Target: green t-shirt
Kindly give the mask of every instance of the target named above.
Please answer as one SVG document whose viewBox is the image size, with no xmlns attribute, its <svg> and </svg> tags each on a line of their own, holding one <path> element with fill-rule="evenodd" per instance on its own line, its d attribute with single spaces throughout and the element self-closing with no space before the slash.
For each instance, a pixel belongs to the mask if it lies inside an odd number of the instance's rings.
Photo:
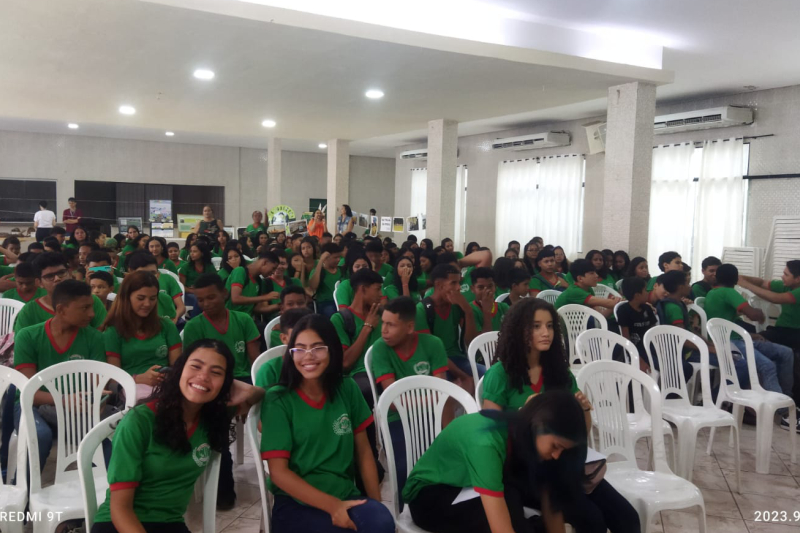
<svg viewBox="0 0 800 533">
<path fill-rule="evenodd" d="M 433 330 L 431 330 L 427 319 L 427 315 L 424 303 L 420 301 L 417 305 L 415 321 L 415 330 L 419 332 L 432 334 L 440 339 L 444 346 L 448 357 L 466 357 L 461 346 L 461 339 L 459 336 L 459 326 L 464 327 L 464 313 L 461 308 L 456 305 L 451 306 L 446 316 L 441 316 L 434 308 L 433 315 Z"/>
<path fill-rule="evenodd" d="M 383 277 L 385 284 L 387 281 L 391 281 L 391 277 L 393 276 L 394 268 L 387 263 L 383 263 L 381 267 L 377 272 Z"/>
<path fill-rule="evenodd" d="M 354 344 L 364 326 L 364 321 L 365 317 L 359 315 L 351 307 L 345 307 L 352 313 L 355 325 L 355 329 L 351 337 L 346 330 L 344 320 L 340 312 L 335 313 L 331 318 L 331 322 L 336 330 L 344 351 Z M 381 322 L 379 319 L 377 325 L 372 330 L 359 357 L 354 363 L 350 370 L 344 369 L 344 375 L 351 377 L 360 372 L 365 372 L 364 359 L 366 352 L 375 342 L 381 338 Z"/>
<path fill-rule="evenodd" d="M 505 410 L 519 410 L 531 395 L 545 392 L 545 387 L 543 381 L 543 374 L 541 374 L 540 382 L 536 384 L 529 383 L 523 386 L 521 391 L 513 387 L 503 364 L 498 362 L 490 367 L 485 374 L 483 381 L 482 399 L 494 402 Z M 568 369 L 570 380 L 570 390 L 573 394 L 579 391 L 574 375 Z"/>
<path fill-rule="evenodd" d="M 302 288 L 302 284 L 298 278 L 284 276 L 281 282 L 271 277 L 261 279 L 261 294 L 268 294 L 274 291 L 279 293 L 288 286 L 297 286 Z M 275 311 L 267 314 L 265 319 L 267 322 L 273 319 L 279 315 L 279 311 Z M 280 298 L 276 298 L 269 301 L 270 304 L 280 304 Z"/>
<path fill-rule="evenodd" d="M 570 286 L 575 284 L 573 283 L 575 283 L 571 273 L 567 273 L 563 275 L 564 278 Z"/>
<path fill-rule="evenodd" d="M 179 274 L 185 276 L 185 287 L 193 288 L 196 281 L 202 274 L 218 273 L 216 269 L 211 263 L 205 264 L 203 272 L 199 272 L 198 273 L 193 263 L 188 262 L 180 268 L 178 272 Z"/>
<path fill-rule="evenodd" d="M 772 280 L 769 285 L 770 290 L 777 293 L 790 293 L 794 299 L 794 303 L 788 304 L 781 304 L 781 313 L 776 322 L 776 327 L 782 327 L 796 329 L 800 329 L 800 287 L 792 289 L 786 287 L 781 280 Z"/>
<path fill-rule="evenodd" d="M 158 316 L 167 318 L 171 319 L 175 318 L 176 314 L 176 307 L 173 299 L 170 298 L 167 294 L 163 292 L 159 292 L 157 297 L 158 303 Z"/>
<path fill-rule="evenodd" d="M 321 275 L 321 282 L 318 286 L 313 299 L 320 303 L 333 301 L 333 296 L 336 282 L 342 279 L 342 271 L 338 267 L 334 273 L 328 271 L 317 265 L 311 272 L 309 276 L 309 280 L 313 277 L 317 267 L 323 269 Z"/>
<path fill-rule="evenodd" d="M 257 236 L 259 232 L 267 233 L 267 228 L 263 223 L 256 227 L 252 224 L 249 224 L 245 230 L 245 233 L 249 235 L 254 242 L 257 242 Z"/>
<path fill-rule="evenodd" d="M 658 277 L 651 277 L 647 282 L 646 286 L 646 290 L 647 292 L 651 292 L 654 288 L 657 278 Z"/>
<path fill-rule="evenodd" d="M 707 293 L 704 309 L 708 319 L 716 318 L 720 318 L 731 322 L 735 321 L 743 308 L 747 303 L 743 296 L 733 288 L 725 287 L 719 287 L 713 289 Z"/>
<path fill-rule="evenodd" d="M 402 293 L 398 289 L 394 283 L 383 286 L 382 291 L 383 295 L 387 300 L 391 300 L 398 297 L 402 296 Z M 418 303 L 421 299 L 419 291 L 410 291 L 410 297 Z"/>
<path fill-rule="evenodd" d="M 184 331 L 184 345 L 188 347 L 195 341 L 203 339 L 212 339 L 219 340 L 225 343 L 234 355 L 235 360 L 234 377 L 249 377 L 251 364 L 247 354 L 247 343 L 259 340 L 259 333 L 251 316 L 245 313 L 228 310 L 227 325 L 223 330 L 218 330 L 215 325 L 210 322 L 205 313 L 200 314 L 187 322 Z"/>
<path fill-rule="evenodd" d="M 345 307 L 351 305 L 354 297 L 354 292 L 350 283 L 349 279 L 343 279 L 339 284 L 335 291 L 336 297 L 337 302 L 339 307 Z"/>
<path fill-rule="evenodd" d="M 27 303 L 33 300 L 47 295 L 46 290 L 40 287 L 38 287 L 30 298 L 27 299 L 27 300 L 20 296 L 16 288 L 6 291 L 2 293 L 2 298 L 15 300 L 23 303 Z"/>
<path fill-rule="evenodd" d="M 170 365 L 168 357 L 169 352 L 176 348 L 181 349 L 181 340 L 176 327 L 171 321 L 165 318 L 161 318 L 161 330 L 155 335 L 149 338 L 135 337 L 127 340 L 121 337 L 114 326 L 109 326 L 103 334 L 106 358 L 117 358 L 122 369 L 132 375 L 145 373 L 152 365 L 166 366 Z"/>
<path fill-rule="evenodd" d="M 682 328 L 688 328 L 688 324 L 684 324 L 684 315 L 683 310 L 680 305 L 672 302 L 665 302 L 663 305 L 663 311 L 666 318 L 667 325 L 671 325 Z"/>
<path fill-rule="evenodd" d="M 10 274 L 14 274 L 14 267 L 6 266 L 0 266 L 0 276 L 6 276 Z"/>
<path fill-rule="evenodd" d="M 232 271 L 226 280 L 226 288 L 229 295 L 225 306 L 230 310 L 243 312 L 248 314 L 252 313 L 255 304 L 233 304 L 232 299 L 232 287 L 237 286 L 242 289 L 241 296 L 246 297 L 256 297 L 260 295 L 260 284 L 258 280 L 250 276 L 246 268 L 240 266 Z"/>
<path fill-rule="evenodd" d="M 270 348 L 283 345 L 283 343 L 280 338 L 280 329 L 273 329 L 269 335 L 270 344 Z"/>
<path fill-rule="evenodd" d="M 475 296 L 472 292 L 468 283 L 462 282 L 460 286 L 460 291 L 464 296 L 466 301 L 469 303 L 475 300 Z M 427 289 L 424 295 L 425 298 L 433 296 L 434 290 L 434 286 Z"/>
<path fill-rule="evenodd" d="M 166 294 L 173 302 L 182 296 L 183 294 L 179 284 L 172 276 L 165 274 L 160 274 L 158 278 L 160 292 Z"/>
<path fill-rule="evenodd" d="M 694 299 L 701 297 L 706 297 L 709 291 L 705 282 L 699 281 L 691 285 L 691 293 Z"/>
<path fill-rule="evenodd" d="M 427 289 L 429 274 L 425 272 L 421 272 L 421 273 L 417 279 L 418 285 L 418 289 L 421 293 L 427 290 Z"/>
<path fill-rule="evenodd" d="M 502 498 L 504 490 L 503 477 L 503 468 L 507 451 L 508 430 L 505 424 L 486 417 L 479 412 L 458 417 L 445 427 L 415 464 L 407 480 L 402 495 L 406 503 L 414 501 L 420 490 L 427 486 L 439 484 L 465 488 L 472 487 L 480 494 Z"/>
<path fill-rule="evenodd" d="M 262 427 L 270 430 L 263 433 L 261 444 L 261 459 L 287 458 L 290 470 L 316 489 L 341 500 L 357 499 L 361 495 L 355 484 L 354 454 L 355 450 L 355 434 L 365 430 L 373 421 L 372 414 L 356 383 L 351 378 L 344 378 L 333 399 L 325 398 L 320 402 L 314 402 L 299 390 L 289 391 L 283 387 L 274 387 L 268 391 L 262 407 Z M 276 495 L 288 495 L 270 481 L 270 490 Z"/>
<path fill-rule="evenodd" d="M 283 361 L 283 357 L 277 357 L 266 362 L 259 368 L 254 385 L 266 389 L 269 387 L 278 383 L 282 369 Z"/>
<path fill-rule="evenodd" d="M 455 251 L 454 253 L 457 259 L 460 260 L 464 258 L 464 257 L 463 253 L 459 252 L 460 251 Z"/>
<path fill-rule="evenodd" d="M 589 299 L 595 296 L 594 292 L 592 288 L 585 290 L 575 284 L 571 285 L 559 295 L 554 305 L 556 309 L 568 304 L 587 305 Z"/>
<path fill-rule="evenodd" d="M 617 280 L 610 272 L 605 278 L 599 279 L 598 284 L 600 285 L 604 285 L 616 291 L 616 282 Z"/>
<path fill-rule="evenodd" d="M 180 257 L 177 263 L 176 263 L 170 260 L 170 264 L 171 262 L 175 267 L 176 274 L 177 273 L 183 265 L 188 264 L 186 263 L 188 262 L 181 258 Z"/>
<path fill-rule="evenodd" d="M 226 269 L 225 268 L 221 268 L 217 273 L 223 282 L 227 283 L 227 279 L 229 278 L 230 274 L 230 272 Z"/>
<path fill-rule="evenodd" d="M 167 270 L 173 273 L 178 274 L 178 269 L 174 263 L 167 258 L 165 258 L 161 263 L 157 265 L 158 270 L 159 269 Z M 157 261 L 159 258 L 157 256 Z"/>
<path fill-rule="evenodd" d="M 492 313 L 492 331 L 499 331 L 503 319 L 510 306 L 502 302 L 501 302 L 493 304 Z M 477 302 L 474 301 L 470 303 L 476 323 L 476 328 L 478 333 L 486 333 L 483 329 L 484 312 Z"/>
<path fill-rule="evenodd" d="M 534 292 L 540 292 L 546 290 L 557 290 L 562 291 L 566 288 L 561 286 L 557 287 L 552 285 L 545 279 L 538 275 L 534 275 L 531 279 L 529 283 L 529 291 Z M 565 277 L 560 274 L 557 274 L 558 277 L 563 279 Z M 570 282 L 569 285 L 573 285 Z"/>
<path fill-rule="evenodd" d="M 15 335 L 20 332 L 23 328 L 45 322 L 54 316 L 54 312 L 48 309 L 41 303 L 40 298 L 28 302 L 19 312 L 15 320 L 14 327 L 14 331 Z M 107 313 L 105 305 L 97 296 L 93 295 L 93 305 L 94 317 L 90 323 L 91 327 L 96 329 L 102 325 L 106 317 Z"/>
<path fill-rule="evenodd" d="M 183 261 L 188 261 L 189 254 L 189 250 L 185 248 L 182 248 L 179 253 L 179 259 Z"/>
<path fill-rule="evenodd" d="M 112 456 L 108 471 L 109 488 L 106 493 L 105 501 L 101 504 L 95 517 L 96 523 L 111 522 L 110 503 L 110 491 L 135 488 L 133 510 L 140 522 L 175 523 L 182 522 L 197 480 L 210 462 L 211 450 L 206 429 L 202 423 L 187 429 L 191 452 L 185 453 L 176 451 L 155 439 L 155 410 L 158 405 L 154 402 L 135 407 L 122 418 L 112 439 Z"/>
</svg>

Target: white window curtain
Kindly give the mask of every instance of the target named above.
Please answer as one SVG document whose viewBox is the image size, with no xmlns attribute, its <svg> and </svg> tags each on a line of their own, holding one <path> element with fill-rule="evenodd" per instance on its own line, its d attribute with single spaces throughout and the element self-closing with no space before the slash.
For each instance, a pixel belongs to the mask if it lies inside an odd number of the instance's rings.
<svg viewBox="0 0 800 533">
<path fill-rule="evenodd" d="M 691 174 L 691 160 L 695 149 L 692 143 L 673 146 L 662 146 L 654 148 L 653 153 L 650 205 L 648 252 L 648 261 L 651 275 L 659 275 L 658 256 L 665 251 L 675 251 L 681 254 L 684 261 L 691 264 L 693 219 L 694 215 L 694 185 Z"/>
<path fill-rule="evenodd" d="M 409 216 L 418 216 L 426 213 L 427 185 L 427 168 L 411 169 L 411 199 L 409 212 Z M 421 229 L 412 233 L 420 240 L 425 238 L 426 231 Z"/>
<path fill-rule="evenodd" d="M 694 251 L 693 267 L 707 257 L 712 255 L 721 258 L 724 246 L 741 246 L 743 234 L 745 187 L 743 177 L 743 139 L 730 139 L 713 142 L 706 141 L 703 148 L 701 171 L 697 185 L 697 197 L 695 214 Z"/>
</svg>

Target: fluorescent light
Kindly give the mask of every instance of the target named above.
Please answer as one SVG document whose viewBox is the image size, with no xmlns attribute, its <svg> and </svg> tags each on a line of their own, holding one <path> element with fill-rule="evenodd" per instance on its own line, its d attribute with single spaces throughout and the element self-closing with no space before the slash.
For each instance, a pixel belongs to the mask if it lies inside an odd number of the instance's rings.
<svg viewBox="0 0 800 533">
<path fill-rule="evenodd" d="M 133 115 L 136 113 L 136 109 L 133 107 L 129 105 L 123 105 L 119 107 L 119 111 L 121 114 L 128 115 Z"/>
<path fill-rule="evenodd" d="M 68 126 L 69 129 L 78 129 L 79 127 L 79 125 L 75 123 L 69 123 Z"/>
<path fill-rule="evenodd" d="M 276 122 L 275 121 L 270 119 L 267 119 L 261 122 L 262 126 L 266 128 L 272 128 L 276 126 Z"/>
<path fill-rule="evenodd" d="M 203 80 L 210 80 L 214 78 L 216 74 L 212 71 L 207 69 L 196 69 L 193 74 L 195 78 Z"/>
<path fill-rule="evenodd" d="M 327 148 L 327 144 L 323 143 L 321 143 L 317 146 L 321 149 L 325 149 Z"/>
<path fill-rule="evenodd" d="M 171 131 L 167 131 L 166 133 L 165 131 L 165 135 L 171 137 L 175 135 L 175 133 Z"/>
<path fill-rule="evenodd" d="M 379 99 L 383 97 L 384 95 L 383 91 L 376 89 L 370 89 L 372 90 L 368 90 L 365 94 L 366 97 L 372 99 Z"/>
</svg>

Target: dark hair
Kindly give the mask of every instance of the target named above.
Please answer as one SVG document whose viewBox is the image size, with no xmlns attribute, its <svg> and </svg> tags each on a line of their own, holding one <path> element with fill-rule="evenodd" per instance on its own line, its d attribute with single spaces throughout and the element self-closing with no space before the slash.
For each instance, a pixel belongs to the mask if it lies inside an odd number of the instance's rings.
<svg viewBox="0 0 800 533">
<path fill-rule="evenodd" d="M 365 253 L 382 253 L 384 249 L 382 242 L 378 239 L 373 239 L 365 244 Z"/>
<path fill-rule="evenodd" d="M 138 250 L 140 245 L 141 241 L 145 239 L 150 240 L 150 236 L 149 235 L 144 233 L 140 233 L 137 237 L 134 238 L 131 244 L 134 248 Z"/>
<path fill-rule="evenodd" d="M 681 285 L 687 284 L 686 274 L 682 271 L 671 271 L 660 275 L 657 279 L 657 283 L 661 284 L 668 293 L 675 293 Z"/>
<path fill-rule="evenodd" d="M 317 259 L 319 255 L 317 249 L 317 240 L 313 237 L 307 236 L 302 239 L 301 244 L 301 248 L 303 243 L 307 243 L 311 245 L 313 254 L 313 259 Z M 302 254 L 302 248 L 301 250 L 301 256 Z"/>
<path fill-rule="evenodd" d="M 32 263 L 28 262 L 18 262 L 14 270 L 15 278 L 34 278 L 38 277 L 36 269 Z"/>
<path fill-rule="evenodd" d="M 349 278 L 352 274 L 353 267 L 358 260 L 365 260 L 370 271 L 373 267 L 372 263 L 366 255 L 361 249 L 353 249 L 349 250 L 345 257 L 345 269 L 344 274 L 345 278 Z"/>
<path fill-rule="evenodd" d="M 353 215 L 351 207 L 347 204 L 343 204 L 342 207 L 346 208 L 345 209 L 346 216 L 350 217 L 354 216 Z"/>
<path fill-rule="evenodd" d="M 717 268 L 716 278 L 718 285 L 725 287 L 733 288 L 738 283 L 739 277 L 739 272 L 737 267 L 732 264 L 722 264 Z"/>
<path fill-rule="evenodd" d="M 498 287 L 505 289 L 509 289 L 511 284 L 511 275 L 514 270 L 520 270 L 515 268 L 515 260 L 504 257 L 498 257 L 495 261 L 493 268 L 494 279 Z"/>
<path fill-rule="evenodd" d="M 399 265 L 403 261 L 411 261 L 412 273 L 408 283 L 409 292 L 415 292 L 420 290 L 418 282 L 418 277 L 420 273 L 419 269 L 415 264 L 414 260 L 404 255 L 400 255 L 394 263 L 394 273 L 391 277 L 392 283 L 398 290 L 398 294 L 402 295 L 403 291 L 402 279 L 398 272 Z"/>
<path fill-rule="evenodd" d="M 577 283 L 579 276 L 584 276 L 590 272 L 597 272 L 591 261 L 587 259 L 576 259 L 570 267 L 570 273 L 573 279 L 573 281 Z"/>
<path fill-rule="evenodd" d="M 323 232 L 322 237 L 322 238 L 326 238 L 327 237 L 332 239 L 333 237 L 333 235 L 331 233 L 327 232 Z"/>
<path fill-rule="evenodd" d="M 480 245 L 476 242 L 472 242 L 468 243 L 466 248 L 465 255 L 468 255 L 473 252 L 473 248 L 477 249 L 476 250 L 480 249 Z"/>
<path fill-rule="evenodd" d="M 343 252 L 342 251 L 342 247 L 333 242 L 329 242 L 321 247 L 322 253 L 327 253 L 331 255 Z"/>
<path fill-rule="evenodd" d="M 457 257 L 454 253 L 448 252 L 443 252 L 437 256 L 436 264 L 449 264 L 459 262 Z"/>
<path fill-rule="evenodd" d="M 72 263 L 73 260 L 77 259 L 78 254 L 78 250 L 73 248 L 64 248 L 61 253 L 63 254 L 65 259 L 68 263 Z"/>
<path fill-rule="evenodd" d="M 161 331 L 162 327 L 161 319 L 158 314 L 158 306 L 154 305 L 149 315 L 143 318 L 139 317 L 133 310 L 129 300 L 133 293 L 144 288 L 155 288 L 157 297 L 160 290 L 158 279 L 152 272 L 139 271 L 130 273 L 124 278 L 120 286 L 119 292 L 103 324 L 104 329 L 114 325 L 119 336 L 126 340 L 132 339 L 141 331 L 145 339 L 152 337 Z"/>
<path fill-rule="evenodd" d="M 432 271 L 430 277 L 432 283 L 440 279 L 447 279 L 451 275 L 455 274 L 460 276 L 460 270 L 448 263 L 436 265 Z"/>
<path fill-rule="evenodd" d="M 14 236 L 9 236 L 4 239 L 2 243 L 2 247 L 7 247 L 12 244 L 21 246 L 21 243 L 18 237 Z"/>
<path fill-rule="evenodd" d="M 38 205 L 41 207 L 46 208 L 47 208 L 48 204 L 49 203 L 45 200 L 41 200 Z"/>
<path fill-rule="evenodd" d="M 69 197 L 68 200 L 68 202 L 76 202 L 76 199 L 73 197 Z"/>
<path fill-rule="evenodd" d="M 52 227 L 49 235 L 52 236 L 59 235 L 63 235 L 67 234 L 65 228 L 59 226 L 56 226 Z"/>
<path fill-rule="evenodd" d="M 327 401 L 333 400 L 342 382 L 343 358 L 343 349 L 336 330 L 329 319 L 319 314 L 311 314 L 300 319 L 295 325 L 284 356 L 284 360 L 279 380 L 279 384 L 292 391 L 298 388 L 304 379 L 295 366 L 291 351 L 295 346 L 298 335 L 307 330 L 313 330 L 322 340 L 328 348 L 329 364 L 321 376 L 322 386 Z"/>
<path fill-rule="evenodd" d="M 445 247 L 446 243 L 451 242 L 453 242 L 451 238 L 447 237 L 443 239 L 442 238 L 440 245 L 443 247 Z"/>
<path fill-rule="evenodd" d="M 603 251 L 597 250 L 591 250 L 586 254 L 585 259 L 592 264 L 592 260 L 595 255 L 599 254 L 603 259 L 603 265 L 599 269 L 595 269 L 601 279 L 608 276 L 608 270 L 605 263 L 605 255 Z M 573 276 L 574 280 L 578 280 Z M 611 252 L 612 257 L 614 252 Z"/>
<path fill-rule="evenodd" d="M 32 263 L 36 271 L 36 277 L 41 278 L 44 269 L 54 267 L 68 267 L 67 263 L 64 257 L 61 253 L 51 252 L 44 252 L 39 254 L 33 261 Z"/>
<path fill-rule="evenodd" d="M 84 241 L 78 246 L 78 250 L 83 247 L 89 247 L 92 252 L 94 251 L 98 251 L 100 250 L 100 246 L 96 243 L 92 241 Z"/>
<path fill-rule="evenodd" d="M 157 236 L 152 236 L 148 242 L 148 252 L 149 250 L 149 243 L 152 241 L 156 241 L 161 245 L 162 249 L 160 256 L 168 260 L 167 246 L 167 242 L 163 237 Z"/>
<path fill-rule="evenodd" d="M 485 267 L 479 267 L 472 270 L 470 274 L 471 282 L 472 285 L 475 285 L 479 279 L 491 279 L 494 283 L 495 277 L 494 273 L 491 268 Z"/>
<path fill-rule="evenodd" d="M 432 240 L 428 238 L 424 238 L 419 242 L 427 244 L 426 245 L 428 250 L 433 250 L 434 247 L 433 244 Z"/>
<path fill-rule="evenodd" d="M 703 260 L 700 267 L 704 270 L 712 266 L 718 266 L 722 265 L 721 260 L 713 256 L 709 256 Z"/>
<path fill-rule="evenodd" d="M 647 283 L 644 279 L 635 276 L 633 277 L 624 278 L 621 284 L 621 291 L 626 300 L 633 300 L 635 296 L 645 290 Z"/>
<path fill-rule="evenodd" d="M 27 249 L 29 252 L 35 249 L 38 249 L 43 250 L 44 248 L 43 244 L 38 242 L 33 242 L 29 244 Z"/>
<path fill-rule="evenodd" d="M 235 245 L 228 243 L 223 251 L 221 265 L 221 269 L 225 269 L 229 274 L 233 269 L 228 262 L 228 252 L 233 251 L 239 255 L 240 259 L 240 266 L 244 267 L 245 265 L 243 254 Z"/>
<path fill-rule="evenodd" d="M 535 262 L 537 268 L 541 269 L 539 263 L 544 259 L 552 257 L 555 258 L 554 249 L 545 247 L 538 252 Z"/>
<path fill-rule="evenodd" d="M 145 250 L 137 250 L 129 255 L 127 259 L 127 266 L 129 271 L 135 271 L 141 268 L 151 265 L 157 265 L 157 258 Z"/>
<path fill-rule="evenodd" d="M 800 260 L 791 260 L 786 263 L 786 267 L 792 275 L 796 277 L 800 276 Z"/>
<path fill-rule="evenodd" d="M 230 421 L 227 404 L 230 399 L 235 361 L 232 353 L 225 343 L 217 340 L 201 339 L 186 347 L 181 355 L 174 363 L 171 370 L 162 382 L 155 387 L 152 397 L 157 400 L 156 407 L 154 435 L 155 440 L 176 451 L 186 454 L 192 452 L 183 415 L 183 403 L 184 397 L 180 389 L 180 382 L 183 371 L 190 356 L 196 351 L 203 348 L 212 349 L 225 358 L 226 364 L 225 379 L 217 397 L 201 407 L 199 424 L 203 425 L 207 432 L 210 448 L 215 451 L 222 452 L 229 446 L 229 435 Z"/>
<path fill-rule="evenodd" d="M 53 251 L 60 253 L 61 251 L 61 245 L 55 237 L 50 236 L 45 238 L 44 238 L 42 242 L 43 248 L 45 247 L 49 248 Z"/>
<path fill-rule="evenodd" d="M 67 305 L 79 297 L 92 297 L 91 289 L 88 284 L 77 280 L 65 280 L 56 285 L 51 297 L 51 303 L 54 310 L 61 304 Z"/>
<path fill-rule="evenodd" d="M 619 250 L 613 253 L 614 259 L 612 263 L 612 271 L 620 277 L 624 277 L 628 269 L 631 262 L 629 255 L 624 250 Z M 624 265 L 621 269 L 617 269 L 616 264 L 616 257 L 620 257 L 624 260 Z"/>
<path fill-rule="evenodd" d="M 288 310 L 280 315 L 280 331 L 285 334 L 296 326 L 300 319 L 313 313 L 309 308 L 296 308 Z"/>
<path fill-rule="evenodd" d="M 408 234 L 407 240 L 413 242 L 413 243 L 417 243 L 418 240 L 416 235 L 412 234 L 410 234 L 409 236 Z"/>
<path fill-rule="evenodd" d="M 112 262 L 110 255 L 107 252 L 100 250 L 94 251 L 87 255 L 86 264 L 94 262 L 96 263 L 107 262 L 111 266 Z"/>
<path fill-rule="evenodd" d="M 643 262 L 647 262 L 646 258 L 639 256 L 632 258 L 626 273 L 626 277 L 637 277 L 636 272 L 637 267 Z M 648 276 L 648 280 L 651 278 Z"/>
<path fill-rule="evenodd" d="M 225 291 L 225 283 L 218 274 L 214 273 L 207 273 L 199 276 L 196 280 L 194 285 L 194 289 L 201 289 L 212 286 L 223 292 Z"/>
<path fill-rule="evenodd" d="M 191 233 L 187 235 L 184 246 L 185 247 L 183 248 L 187 250 L 187 254 L 191 247 L 197 239 L 197 234 Z"/>
<path fill-rule="evenodd" d="M 543 238 L 538 236 L 536 236 L 531 239 L 531 242 L 538 243 L 540 243 L 542 246 L 544 243 Z"/>
<path fill-rule="evenodd" d="M 131 228 L 135 229 L 139 234 L 141 232 L 139 227 L 138 227 L 134 225 L 129 225 L 127 226 L 127 230 L 128 232 Z M 188 236 L 187 239 L 188 241 Z"/>
<path fill-rule="evenodd" d="M 85 242 L 89 239 L 89 235 L 87 231 L 82 226 L 78 225 L 74 229 L 67 242 L 69 244 L 77 247 L 80 243 Z M 85 241 L 78 241 L 75 236 L 75 233 L 78 229 L 82 230 L 86 236 Z"/>
<path fill-rule="evenodd" d="M 351 275 L 350 279 L 350 283 L 354 293 L 362 286 L 370 286 L 376 284 L 383 284 L 383 279 L 380 274 L 370 269 L 361 269 Z"/>
<path fill-rule="evenodd" d="M 665 271 L 664 267 L 664 263 L 670 263 L 676 258 L 682 257 L 676 252 L 672 251 L 668 251 L 660 255 L 658 259 L 658 265 L 659 269 L 663 272 Z"/>
<path fill-rule="evenodd" d="M 91 280 L 96 279 L 105 282 L 109 287 L 113 289 L 114 285 L 114 276 L 108 272 L 102 271 L 96 271 L 98 272 L 93 272 L 89 274 L 88 278 Z"/>
<path fill-rule="evenodd" d="M 512 240 L 508 242 L 507 248 L 512 248 L 514 244 L 519 245 L 520 245 L 520 242 L 515 240 Z"/>
<path fill-rule="evenodd" d="M 291 294 L 298 294 L 306 296 L 305 289 L 301 286 L 289 283 L 281 290 L 279 298 L 281 303 L 283 303 L 286 297 Z"/>
<path fill-rule="evenodd" d="M 389 301 L 384 307 L 384 311 L 391 312 L 389 313 L 397 314 L 402 321 L 407 322 L 415 320 L 416 312 L 416 302 L 411 297 L 401 296 Z"/>
<path fill-rule="evenodd" d="M 212 256 L 210 248 L 206 244 L 200 240 L 197 240 L 192 246 L 196 247 L 200 251 L 201 255 L 201 261 L 204 266 L 212 264 Z M 187 259 L 190 264 L 195 263 L 192 261 L 190 256 L 187 256 Z"/>
<path fill-rule="evenodd" d="M 166 247 L 167 250 L 171 248 L 175 248 L 180 249 L 180 247 L 177 242 L 169 242 Z"/>
<path fill-rule="evenodd" d="M 509 288 L 514 285 L 524 282 L 529 283 L 532 276 L 526 269 L 516 268 L 512 268 L 508 280 L 509 284 Z"/>
</svg>

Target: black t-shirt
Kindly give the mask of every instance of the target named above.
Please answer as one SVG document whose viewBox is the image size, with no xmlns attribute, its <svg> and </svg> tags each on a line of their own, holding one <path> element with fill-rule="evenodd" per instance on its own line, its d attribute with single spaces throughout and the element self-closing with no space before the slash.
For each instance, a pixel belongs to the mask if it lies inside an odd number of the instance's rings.
<svg viewBox="0 0 800 533">
<path fill-rule="evenodd" d="M 638 349 L 640 356 L 646 356 L 643 340 L 645 332 L 658 324 L 655 312 L 649 305 L 645 304 L 641 305 L 641 311 L 634 310 L 628 303 L 619 307 L 617 312 L 619 327 L 628 327 L 630 340 Z"/>
</svg>

